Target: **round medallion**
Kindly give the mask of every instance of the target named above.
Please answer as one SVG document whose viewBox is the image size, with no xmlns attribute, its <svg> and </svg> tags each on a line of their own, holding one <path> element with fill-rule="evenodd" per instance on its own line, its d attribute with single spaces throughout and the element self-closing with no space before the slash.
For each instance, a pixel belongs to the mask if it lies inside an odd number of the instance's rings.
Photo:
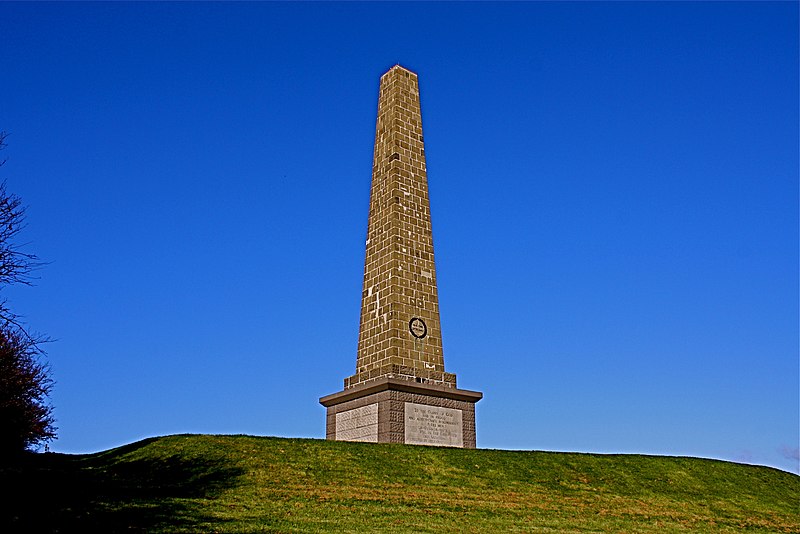
<svg viewBox="0 0 800 534">
<path fill-rule="evenodd" d="M 426 336 L 428 332 L 427 327 L 424 321 L 420 318 L 415 317 L 410 320 L 409 325 L 409 329 L 411 333 L 415 338 L 422 339 Z"/>
</svg>

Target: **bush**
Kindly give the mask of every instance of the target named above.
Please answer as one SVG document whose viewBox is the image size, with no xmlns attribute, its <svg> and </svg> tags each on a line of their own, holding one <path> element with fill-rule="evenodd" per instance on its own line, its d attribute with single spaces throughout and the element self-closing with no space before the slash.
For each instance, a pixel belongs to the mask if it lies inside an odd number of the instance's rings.
<svg viewBox="0 0 800 534">
<path fill-rule="evenodd" d="M 42 352 L 36 340 L 12 326 L 0 329 L 0 451 L 4 456 L 30 448 L 55 437 L 54 419 L 52 413 L 52 407 L 45 402 L 53 385 L 47 364 L 41 361 Z"/>
</svg>

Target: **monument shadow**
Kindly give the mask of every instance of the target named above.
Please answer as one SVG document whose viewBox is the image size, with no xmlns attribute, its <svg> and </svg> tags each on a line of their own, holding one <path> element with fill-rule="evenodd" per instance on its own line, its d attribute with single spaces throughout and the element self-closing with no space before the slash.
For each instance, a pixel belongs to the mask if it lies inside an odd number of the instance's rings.
<svg viewBox="0 0 800 534">
<path fill-rule="evenodd" d="M 175 455 L 158 458 L 119 461 L 122 457 L 147 445 L 154 440 L 149 439 L 96 455 L 37 454 L 28 453 L 0 464 L 0 480 L 11 495 L 4 498 L 0 510 L 0 532 L 145 532 L 165 527 L 190 529 L 199 524 L 207 525 L 221 522 L 195 508 L 195 504 L 180 500 L 187 498 L 213 498 L 224 490 L 236 486 L 244 470 L 226 465 L 223 459 L 210 456 L 190 459 Z"/>
</svg>

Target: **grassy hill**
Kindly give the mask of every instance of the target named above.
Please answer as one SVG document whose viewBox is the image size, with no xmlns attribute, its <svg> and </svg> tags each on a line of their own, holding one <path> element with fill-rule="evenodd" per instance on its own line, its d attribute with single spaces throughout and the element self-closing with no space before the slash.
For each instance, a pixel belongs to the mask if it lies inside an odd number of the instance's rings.
<svg viewBox="0 0 800 534">
<path fill-rule="evenodd" d="M 100 453 L 88 455 L 33 454 L 0 470 L 1 487 L 15 490 L 0 508 L 0 532 L 419 532 L 800 532 L 800 477 L 775 469 L 691 458 L 457 449 L 242 436 L 180 435 L 149 439 Z"/>
</svg>

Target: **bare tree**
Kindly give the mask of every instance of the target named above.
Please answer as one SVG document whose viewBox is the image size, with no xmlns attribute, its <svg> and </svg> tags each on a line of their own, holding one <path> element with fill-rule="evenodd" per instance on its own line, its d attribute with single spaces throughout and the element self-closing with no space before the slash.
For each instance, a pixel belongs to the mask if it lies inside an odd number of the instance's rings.
<svg viewBox="0 0 800 534">
<path fill-rule="evenodd" d="M 53 439 L 56 435 L 52 407 L 47 402 L 53 383 L 48 365 L 42 362 L 44 352 L 40 346 L 46 339 L 30 334 L 20 321 L 20 316 L 11 311 L 5 298 L 0 303 L 0 426 L 0 451 L 4 456 L 30 448 Z M 14 240 L 25 226 L 25 209 L 20 198 L 7 192 L 5 183 L 0 183 L 0 289 L 15 283 L 30 285 L 32 272 L 42 265 L 36 256 L 22 251 Z M 4 149 L 7 133 L 0 130 L 0 150 Z"/>
<path fill-rule="evenodd" d="M 14 240 L 18 233 L 24 228 L 25 210 L 20 198 L 7 192 L 5 183 L 0 181 L 0 288 L 16 283 L 31 285 L 31 273 L 42 264 L 35 255 L 23 252 Z M 19 316 L 10 310 L 6 299 L 1 299 L 0 304 L 0 323 L 5 323 L 6 326 L 11 325 L 22 328 L 19 322 Z"/>
</svg>

